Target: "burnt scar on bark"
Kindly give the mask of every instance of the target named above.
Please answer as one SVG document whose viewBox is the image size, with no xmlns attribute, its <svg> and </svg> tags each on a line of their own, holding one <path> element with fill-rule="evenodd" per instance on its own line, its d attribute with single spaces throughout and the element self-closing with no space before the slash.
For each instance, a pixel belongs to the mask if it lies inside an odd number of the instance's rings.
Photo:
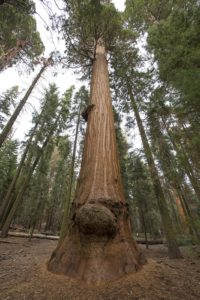
<svg viewBox="0 0 200 300">
<path fill-rule="evenodd" d="M 90 111 L 91 112 L 95 105 L 93 104 L 88 105 L 82 112 L 81 115 L 86 122 L 87 122 Z"/>
</svg>

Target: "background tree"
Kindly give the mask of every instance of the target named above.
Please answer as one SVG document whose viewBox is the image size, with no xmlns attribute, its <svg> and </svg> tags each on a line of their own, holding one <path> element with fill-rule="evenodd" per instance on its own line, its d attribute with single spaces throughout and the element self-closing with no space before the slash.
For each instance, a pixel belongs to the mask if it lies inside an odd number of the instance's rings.
<svg viewBox="0 0 200 300">
<path fill-rule="evenodd" d="M 69 220 L 69 214 L 71 207 L 71 201 L 72 195 L 73 197 L 72 192 L 74 181 L 76 157 L 76 154 L 78 139 L 79 132 L 81 124 L 81 115 L 85 114 L 85 110 L 82 110 L 84 106 L 88 105 L 89 99 L 88 91 L 86 90 L 85 86 L 82 86 L 76 94 L 75 94 L 73 106 L 71 110 L 71 115 L 70 122 L 74 116 L 74 114 L 77 118 L 76 123 L 75 134 L 73 144 L 72 156 L 70 166 L 70 172 L 68 180 L 68 188 L 65 203 L 64 213 L 62 223 L 60 235 L 60 242 L 62 241 L 65 236 L 67 232 Z"/>
<path fill-rule="evenodd" d="M 116 53 L 116 56 L 112 58 L 113 74 L 112 73 L 117 96 L 125 100 L 126 98 L 126 104 L 134 113 L 144 150 L 152 180 L 158 205 L 160 211 L 168 245 L 169 255 L 172 258 L 177 258 L 181 256 L 176 239 L 175 233 L 168 209 L 167 204 L 159 175 L 147 135 L 140 110 L 140 104 L 147 99 L 149 94 L 151 91 L 151 78 L 149 75 L 150 72 L 143 72 L 138 70 L 141 64 L 141 60 L 138 56 L 137 51 L 132 50 L 133 46 L 128 44 L 122 44 L 120 48 Z"/>
<path fill-rule="evenodd" d="M 54 151 L 50 163 L 50 170 L 48 176 L 50 183 L 48 189 L 48 201 L 45 210 L 45 230 L 49 231 L 60 231 L 64 212 L 64 207 L 69 187 L 68 184 L 68 180 L 70 175 L 71 153 L 71 145 L 68 140 L 69 137 L 63 136 L 59 138 L 59 142 Z"/>
<path fill-rule="evenodd" d="M 69 111 L 69 104 L 71 99 L 72 89 L 68 90 L 61 99 L 59 99 L 55 85 L 51 85 L 45 96 L 46 100 L 46 108 L 43 112 L 43 117 L 40 124 L 43 125 L 38 128 L 36 135 L 36 143 L 33 143 L 34 147 L 30 149 L 30 153 L 27 157 L 24 170 L 23 169 L 22 174 L 19 179 L 19 189 L 16 195 L 12 201 L 7 214 L 2 218 L 5 219 L 1 222 L 2 230 L 2 235 L 3 237 L 7 235 L 9 227 L 18 207 L 22 200 L 24 194 L 28 187 L 29 183 L 36 168 L 43 155 L 43 153 L 48 145 L 52 140 L 52 136 L 55 134 L 59 134 L 59 132 L 65 128 L 66 124 L 66 119 L 68 115 Z"/>
<path fill-rule="evenodd" d="M 8 140 L 0 150 L 0 206 L 2 203 L 2 201 L 9 186 L 12 180 L 12 178 L 15 174 L 17 166 L 17 158 L 18 142 L 15 140 Z"/>
<path fill-rule="evenodd" d="M 175 139 L 179 155 L 184 160 L 183 164 L 187 166 L 187 172 L 193 182 L 193 187 L 199 196 L 199 163 L 199 150 L 198 152 L 200 138 L 199 137 L 199 87 L 199 67 L 198 69 L 199 51 L 198 43 L 199 29 L 198 22 L 200 10 L 198 1 L 194 0 L 182 1 L 148 1 L 136 1 L 126 0 L 126 16 L 130 27 L 134 28 L 138 25 L 140 30 L 142 27 L 147 33 L 147 46 L 149 51 L 153 54 L 152 58 L 157 66 L 156 80 L 160 87 L 157 91 L 157 96 L 160 92 L 160 97 L 165 98 L 165 113 L 168 109 L 168 119 L 170 119 L 170 125 L 171 136 L 173 136 L 172 131 L 172 125 L 174 134 L 176 129 Z M 188 161 L 194 162 L 190 168 Z M 140 17 L 145 15 L 144 20 Z M 165 123 L 169 123 L 167 119 Z"/>
<path fill-rule="evenodd" d="M 4 126 L 7 119 L 11 114 L 12 109 L 15 107 L 15 101 L 18 95 L 18 88 L 19 87 L 15 86 L 10 89 L 4 92 L 0 97 L 0 128 L 1 130 Z"/>
<path fill-rule="evenodd" d="M 129 199 L 130 209 L 135 212 L 136 217 L 133 221 L 134 234 L 139 233 L 139 236 L 141 233 L 145 233 L 145 237 L 147 241 L 148 235 L 154 239 L 160 237 L 161 233 L 163 229 L 156 200 L 152 183 L 151 177 L 148 171 L 148 168 L 139 155 L 133 152 L 129 153 L 128 175 L 129 191 Z"/>
</svg>

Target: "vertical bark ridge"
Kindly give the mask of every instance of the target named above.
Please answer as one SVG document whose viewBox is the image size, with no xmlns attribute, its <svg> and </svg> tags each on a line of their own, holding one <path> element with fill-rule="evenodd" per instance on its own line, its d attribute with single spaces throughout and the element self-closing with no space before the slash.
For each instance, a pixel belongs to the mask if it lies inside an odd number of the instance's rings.
<svg viewBox="0 0 200 300">
<path fill-rule="evenodd" d="M 98 46 L 97 49 L 96 62 L 94 62 L 92 82 L 91 85 L 91 104 L 95 105 L 88 119 L 88 126 L 86 134 L 86 146 L 84 150 L 83 164 L 81 168 L 85 172 L 81 172 L 79 181 L 82 185 L 84 180 L 89 189 L 89 195 L 84 191 L 88 188 L 80 189 L 76 196 L 76 201 L 83 204 L 92 199 L 108 198 L 113 200 L 123 202 L 125 201 L 122 189 L 122 185 L 119 179 L 120 177 L 118 161 L 116 151 L 115 135 L 113 135 L 114 129 L 114 122 L 112 112 L 112 108 L 111 99 L 109 91 L 109 81 L 107 63 L 105 53 L 98 53 Z"/>
</svg>

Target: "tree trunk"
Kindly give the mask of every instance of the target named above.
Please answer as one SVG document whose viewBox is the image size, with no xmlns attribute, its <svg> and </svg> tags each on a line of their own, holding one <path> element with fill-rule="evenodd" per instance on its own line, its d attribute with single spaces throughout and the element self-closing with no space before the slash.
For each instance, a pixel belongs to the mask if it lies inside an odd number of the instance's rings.
<svg viewBox="0 0 200 300">
<path fill-rule="evenodd" d="M 198 180 L 194 172 L 188 157 L 186 152 L 182 144 L 178 145 L 177 144 L 166 123 L 163 117 L 162 116 L 162 121 L 164 125 L 168 135 L 176 153 L 183 157 L 183 161 L 180 161 L 187 175 L 194 190 L 198 200 L 200 203 L 200 189 Z"/>
<path fill-rule="evenodd" d="M 40 159 L 41 155 L 39 154 L 38 154 L 31 168 L 30 168 L 26 178 L 15 200 L 11 209 L 10 210 L 5 222 L 2 228 L 1 235 L 1 237 L 7 237 L 9 228 L 13 218 L 15 214 L 23 196 L 27 188 L 33 173 Z"/>
<path fill-rule="evenodd" d="M 145 131 L 138 109 L 136 102 L 132 93 L 131 88 L 128 82 L 127 81 L 127 86 L 129 95 L 131 100 L 132 107 L 134 112 L 141 138 L 145 154 L 148 164 L 150 173 L 154 188 L 155 194 L 157 201 L 162 220 L 168 246 L 168 253 L 170 258 L 182 258 L 182 256 L 177 243 L 174 230 L 165 198 L 162 188 L 157 169 L 155 164 L 154 161 L 152 153 Z"/>
<path fill-rule="evenodd" d="M 181 187 L 177 188 L 177 192 L 179 196 L 179 199 L 181 202 L 182 207 L 184 211 L 185 215 L 187 219 L 188 226 L 190 227 L 191 234 L 193 234 L 195 238 L 199 241 L 200 241 L 200 234 L 199 229 L 194 220 L 194 218 L 192 214 L 188 205 L 188 202 L 181 188 L 179 188 Z"/>
<path fill-rule="evenodd" d="M 14 112 L 5 126 L 1 134 L 0 135 L 0 148 L 2 145 L 6 139 L 14 123 L 22 110 L 32 91 L 46 69 L 48 65 L 52 63 L 52 59 L 48 59 L 46 63 L 44 63 L 43 67 L 42 67 L 30 86 L 22 100 L 19 103 Z"/>
<path fill-rule="evenodd" d="M 149 247 L 148 238 L 147 233 L 146 220 L 145 220 L 143 208 L 141 208 L 141 214 L 143 226 L 145 236 L 146 248 L 147 250 Z"/>
<path fill-rule="evenodd" d="M 65 199 L 64 211 L 61 228 L 60 233 L 60 238 L 59 242 L 61 243 L 65 236 L 67 232 L 67 229 L 69 221 L 69 215 L 71 200 L 72 189 L 74 174 L 74 170 L 76 154 L 77 143 L 79 127 L 80 123 L 81 109 L 81 104 L 79 108 L 77 123 L 76 126 L 75 140 L 74 141 L 72 158 L 71 162 L 69 178 L 69 182 L 68 187 L 66 201 Z"/>
<path fill-rule="evenodd" d="M 45 203 L 39 198 L 36 211 L 35 212 L 33 216 L 32 217 L 32 218 L 31 222 L 32 220 L 31 228 L 30 232 L 29 241 L 31 241 L 34 231 L 39 220 L 39 219 L 41 216 L 44 209 Z"/>
<path fill-rule="evenodd" d="M 173 188 L 172 192 L 175 203 L 177 208 L 178 214 L 180 220 L 181 230 L 183 234 L 187 234 L 189 233 L 189 229 L 186 215 L 182 204 L 181 193 L 178 189 Z"/>
<path fill-rule="evenodd" d="M 105 48 L 101 40 L 99 40 L 96 46 L 96 51 L 95 60 L 93 64 L 90 101 L 94 106 L 89 115 L 80 174 L 75 197 L 72 207 L 71 222 L 67 234 L 62 243 L 58 245 L 56 249 L 53 253 L 48 264 L 48 270 L 56 273 L 65 274 L 71 277 L 78 278 L 90 282 L 98 282 L 110 280 L 123 276 L 123 275 L 137 271 L 145 261 L 143 256 L 136 243 L 132 238 L 127 208 L 124 196 L 120 174 L 119 163 L 117 152 L 115 132 L 109 84 L 109 79 Z"/>
</svg>

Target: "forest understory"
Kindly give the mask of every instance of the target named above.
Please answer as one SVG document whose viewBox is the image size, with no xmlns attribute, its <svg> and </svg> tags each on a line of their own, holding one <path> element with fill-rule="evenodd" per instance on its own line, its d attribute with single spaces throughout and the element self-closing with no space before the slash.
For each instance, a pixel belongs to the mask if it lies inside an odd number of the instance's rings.
<svg viewBox="0 0 200 300">
<path fill-rule="evenodd" d="M 170 260 L 167 256 L 167 248 L 163 245 L 153 245 L 147 250 L 143 244 L 141 246 L 148 260 L 148 262 L 141 271 L 127 276 L 113 282 L 103 283 L 97 286 L 74 280 L 66 276 L 56 275 L 47 271 L 46 266 L 49 257 L 56 245 L 57 241 L 37 239 L 32 239 L 31 243 L 27 239 L 16 237 L 10 237 L 7 239 L 0 239 L 0 300 L 41 299 L 56 300 L 95 299 L 132 299 L 151 300 L 164 299 L 195 300 L 200 299 L 200 246 L 185 246 L 180 248 L 185 258 Z"/>
</svg>

